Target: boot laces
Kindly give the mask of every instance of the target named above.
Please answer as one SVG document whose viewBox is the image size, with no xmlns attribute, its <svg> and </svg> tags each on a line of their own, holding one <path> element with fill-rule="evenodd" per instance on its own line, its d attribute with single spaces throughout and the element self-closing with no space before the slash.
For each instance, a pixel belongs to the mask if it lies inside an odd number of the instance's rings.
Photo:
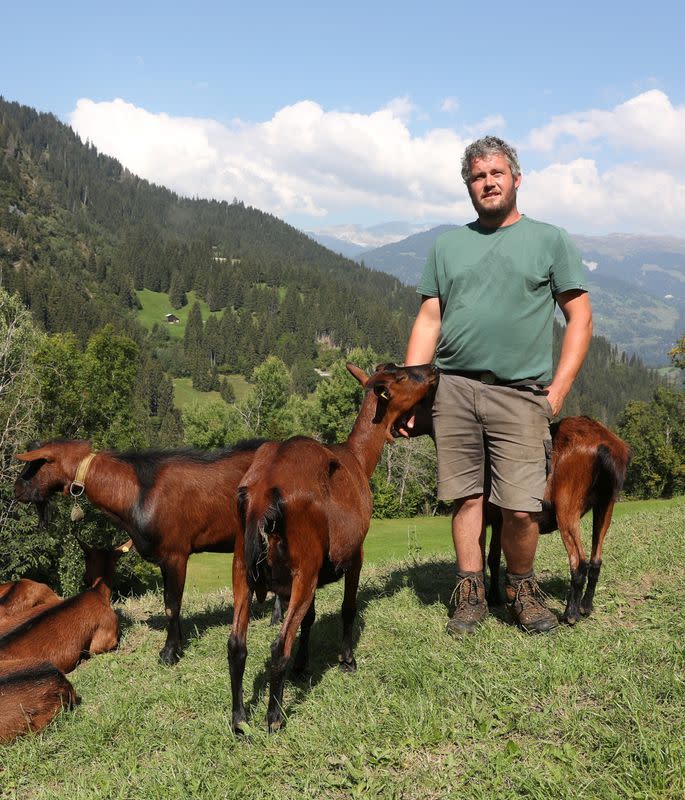
<svg viewBox="0 0 685 800">
<path fill-rule="evenodd" d="M 529 577 L 521 580 L 517 586 L 514 601 L 515 604 L 520 603 L 521 607 L 543 605 L 550 598 L 540 587 L 535 577 Z"/>
<path fill-rule="evenodd" d="M 467 605 L 478 605 L 477 584 L 477 579 L 471 576 L 465 576 L 458 581 L 454 589 L 450 598 L 450 604 L 454 603 L 457 608 L 461 608 Z"/>
</svg>

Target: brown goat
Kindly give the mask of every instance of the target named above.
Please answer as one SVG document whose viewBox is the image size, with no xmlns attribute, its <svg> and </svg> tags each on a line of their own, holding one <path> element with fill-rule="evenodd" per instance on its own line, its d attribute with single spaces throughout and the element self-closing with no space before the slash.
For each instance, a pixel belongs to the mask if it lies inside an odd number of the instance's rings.
<svg viewBox="0 0 685 800">
<path fill-rule="evenodd" d="M 98 578 L 106 577 L 111 569 L 112 553 L 112 548 L 103 548 L 91 547 L 76 537 L 79 544 L 85 555 L 84 583 L 88 586 L 93 586 Z M 45 602 L 24 609 L 10 616 L 0 619 L 0 634 L 7 632 L 37 616 L 47 609 L 63 602 L 63 598 L 53 592 L 54 597 L 48 597 Z M 127 552 L 133 548 L 132 540 L 130 539 L 116 549 L 121 553 Z M 117 560 L 119 555 L 114 555 Z"/>
<path fill-rule="evenodd" d="M 294 670 L 303 672 L 308 662 L 308 641 L 315 614 L 314 597 L 316 588 L 346 576 L 342 609 L 343 635 L 339 660 L 342 670 L 354 672 L 356 665 L 352 650 L 352 628 L 356 613 L 356 597 L 363 556 L 363 544 L 370 522 L 373 501 L 368 483 L 387 440 L 392 441 L 391 427 L 399 416 L 420 400 L 438 380 L 436 370 L 430 365 L 403 368 L 390 364 L 381 365 L 370 378 L 359 368 L 348 363 L 347 368 L 365 389 L 365 396 L 352 431 L 344 444 L 326 446 L 313 439 L 298 436 L 283 443 L 265 443 L 258 451 L 239 488 L 239 502 L 244 528 L 239 528 L 233 564 L 234 615 L 228 650 L 233 702 L 232 727 L 239 733 L 246 718 L 243 702 L 242 683 L 247 652 L 246 637 L 252 592 L 260 599 L 269 589 L 290 602 L 279 635 L 272 647 L 270 694 L 267 719 L 272 732 L 282 724 L 281 707 L 286 669 L 298 627 L 303 626 Z"/>
<path fill-rule="evenodd" d="M 45 584 L 27 579 L 21 579 L 17 581 L 0 584 L 0 625 L 6 620 L 15 616 L 24 610 L 48 603 L 57 603 L 63 599 Z"/>
<path fill-rule="evenodd" d="M 241 442 L 233 448 L 210 453 L 192 450 L 125 452 L 106 451 L 95 453 L 86 473 L 73 488 L 78 468 L 93 451 L 88 441 L 54 441 L 16 457 L 28 464 L 15 483 L 15 495 L 19 501 L 34 503 L 43 519 L 51 496 L 58 491 L 66 494 L 84 491 L 85 497 L 124 529 L 133 539 L 136 549 L 144 559 L 159 564 L 163 575 L 165 608 L 168 622 L 166 643 L 160 653 L 161 660 L 168 664 L 176 663 L 182 653 L 180 612 L 188 559 L 193 552 L 232 552 L 239 523 L 236 496 L 238 486 L 262 440 Z"/>
<path fill-rule="evenodd" d="M 127 543 L 116 548 L 108 549 L 107 556 L 101 563 L 102 573 L 95 580 L 91 588 L 54 606 L 50 606 L 13 627 L 0 635 L 0 661 L 27 658 L 45 659 L 65 673 L 72 671 L 83 657 L 109 651 L 117 647 L 119 635 L 119 621 L 117 615 L 110 605 L 114 572 L 119 557 L 131 548 Z"/>
<path fill-rule="evenodd" d="M 595 591 L 601 567 L 603 542 L 611 522 L 614 505 L 623 486 L 631 455 L 630 447 L 601 423 L 584 416 L 574 416 L 561 419 L 550 426 L 552 441 L 552 462 L 543 500 L 543 508 L 539 515 L 540 533 L 544 534 L 559 530 L 568 555 L 571 580 L 562 620 L 572 625 L 592 612 Z M 487 560 L 490 573 L 488 600 L 494 606 L 502 601 L 499 585 L 502 517 L 499 508 L 486 502 L 486 521 L 492 523 L 492 535 Z M 414 416 L 414 427 L 407 431 L 409 436 L 433 435 L 431 407 L 434 398 L 429 395 L 397 422 L 396 428 L 404 427 L 409 416 Z M 591 508 L 593 512 L 593 534 L 590 561 L 586 559 L 580 536 L 580 520 Z M 489 496 L 487 464 L 484 497 Z M 484 562 L 485 535 L 481 538 Z"/>
<path fill-rule="evenodd" d="M 572 625 L 592 612 L 594 595 L 601 567 L 603 542 L 611 521 L 613 508 L 623 485 L 631 454 L 629 446 L 602 424 L 587 417 L 567 417 L 552 425 L 552 463 L 539 518 L 541 533 L 550 533 L 558 528 L 568 554 L 570 573 L 570 585 L 562 620 Z M 487 517 L 492 523 L 492 535 L 488 557 L 490 576 L 489 601 L 495 604 L 500 601 L 499 580 L 501 545 L 501 511 L 488 503 Z M 592 508 L 593 514 L 592 549 L 589 562 L 583 550 L 580 533 L 580 518 Z"/>
<path fill-rule="evenodd" d="M 0 742 L 7 743 L 23 733 L 40 731 L 64 708 L 71 708 L 79 702 L 72 685 L 62 672 L 49 662 L 38 659 L 19 659 L 15 660 L 0 661 Z"/>
</svg>

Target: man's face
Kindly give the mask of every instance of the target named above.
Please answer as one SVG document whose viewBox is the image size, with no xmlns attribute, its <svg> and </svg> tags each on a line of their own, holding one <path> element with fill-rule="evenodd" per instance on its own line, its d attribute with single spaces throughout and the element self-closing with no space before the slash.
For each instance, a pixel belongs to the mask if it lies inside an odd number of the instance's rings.
<svg viewBox="0 0 685 800">
<path fill-rule="evenodd" d="M 508 161 L 502 153 L 497 153 L 486 157 L 474 159 L 471 163 L 470 178 L 467 188 L 476 212 L 481 220 L 504 220 L 516 207 L 516 191 L 521 181 L 521 175 L 514 179 Z"/>
</svg>

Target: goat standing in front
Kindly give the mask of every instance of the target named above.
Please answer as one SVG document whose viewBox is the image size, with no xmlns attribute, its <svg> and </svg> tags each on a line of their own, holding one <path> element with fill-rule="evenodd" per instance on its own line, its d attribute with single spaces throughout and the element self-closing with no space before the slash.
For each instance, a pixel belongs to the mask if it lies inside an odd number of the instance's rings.
<svg viewBox="0 0 685 800">
<path fill-rule="evenodd" d="M 390 364 L 380 365 L 370 379 L 360 368 L 348 363 L 348 370 L 363 386 L 366 394 L 352 431 L 344 444 L 326 446 L 311 438 L 296 437 L 283 443 L 265 443 L 258 451 L 239 488 L 239 504 L 244 527 L 238 530 L 233 566 L 234 615 L 228 650 L 233 702 L 232 727 L 238 733 L 246 719 L 242 683 L 247 652 L 246 637 L 252 592 L 261 600 L 269 589 L 290 602 L 278 637 L 272 647 L 270 694 L 267 718 L 271 732 L 282 725 L 281 707 L 286 670 L 297 629 L 301 626 L 301 638 L 294 666 L 299 673 L 307 667 L 309 634 L 315 617 L 314 595 L 317 587 L 345 577 L 344 596 L 342 607 L 343 637 L 339 660 L 341 669 L 354 672 L 356 665 L 352 650 L 352 630 L 356 612 L 356 597 L 363 556 L 363 543 L 371 520 L 372 503 L 369 481 L 386 441 L 392 441 L 391 429 L 396 419 L 417 403 L 437 383 L 437 373 L 431 365 L 403 368 Z"/>
<path fill-rule="evenodd" d="M 40 517 L 44 519 L 47 504 L 54 492 L 75 493 L 83 491 L 88 500 L 110 517 L 132 537 L 137 551 L 146 560 L 159 564 L 163 577 L 165 610 L 168 621 L 166 643 L 159 654 L 165 664 L 175 664 L 183 652 L 180 612 L 188 559 L 193 552 L 232 552 L 238 521 L 236 494 L 240 482 L 262 440 L 253 440 L 240 443 L 233 448 L 210 453 L 197 450 L 122 452 L 108 451 L 94 452 L 89 442 L 69 440 L 51 442 L 16 457 L 28 464 L 15 483 L 15 495 L 19 501 L 35 503 Z"/>
</svg>

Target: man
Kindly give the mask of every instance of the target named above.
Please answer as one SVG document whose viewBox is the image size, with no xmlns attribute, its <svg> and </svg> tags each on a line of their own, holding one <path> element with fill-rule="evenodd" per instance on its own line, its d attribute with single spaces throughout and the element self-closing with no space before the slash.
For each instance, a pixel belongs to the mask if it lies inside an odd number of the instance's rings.
<svg viewBox="0 0 685 800">
<path fill-rule="evenodd" d="M 529 632 L 545 632 L 558 625 L 555 615 L 547 609 L 535 579 L 533 567 L 539 532 L 537 520 L 546 481 L 546 457 L 551 451 L 549 421 L 558 414 L 588 351 L 592 330 L 592 314 L 580 255 L 564 230 L 523 216 L 517 209 L 517 190 L 523 180 L 516 150 L 501 139 L 489 135 L 467 146 L 462 162 L 462 173 L 478 220 L 439 237 L 432 248 L 417 290 L 423 299 L 407 345 L 406 365 L 429 363 L 435 356 L 441 375 L 432 415 L 437 450 L 439 499 L 453 502 L 452 530 L 457 562 L 456 607 L 446 627 L 453 636 L 473 632 L 487 615 L 483 571 L 485 499 L 500 507 L 503 516 L 502 545 L 507 565 L 505 584 L 506 603 L 514 622 Z M 552 375 L 552 331 L 555 302 L 567 321 L 557 370 Z M 486 460 L 491 468 L 490 498 L 484 498 Z"/>
</svg>

